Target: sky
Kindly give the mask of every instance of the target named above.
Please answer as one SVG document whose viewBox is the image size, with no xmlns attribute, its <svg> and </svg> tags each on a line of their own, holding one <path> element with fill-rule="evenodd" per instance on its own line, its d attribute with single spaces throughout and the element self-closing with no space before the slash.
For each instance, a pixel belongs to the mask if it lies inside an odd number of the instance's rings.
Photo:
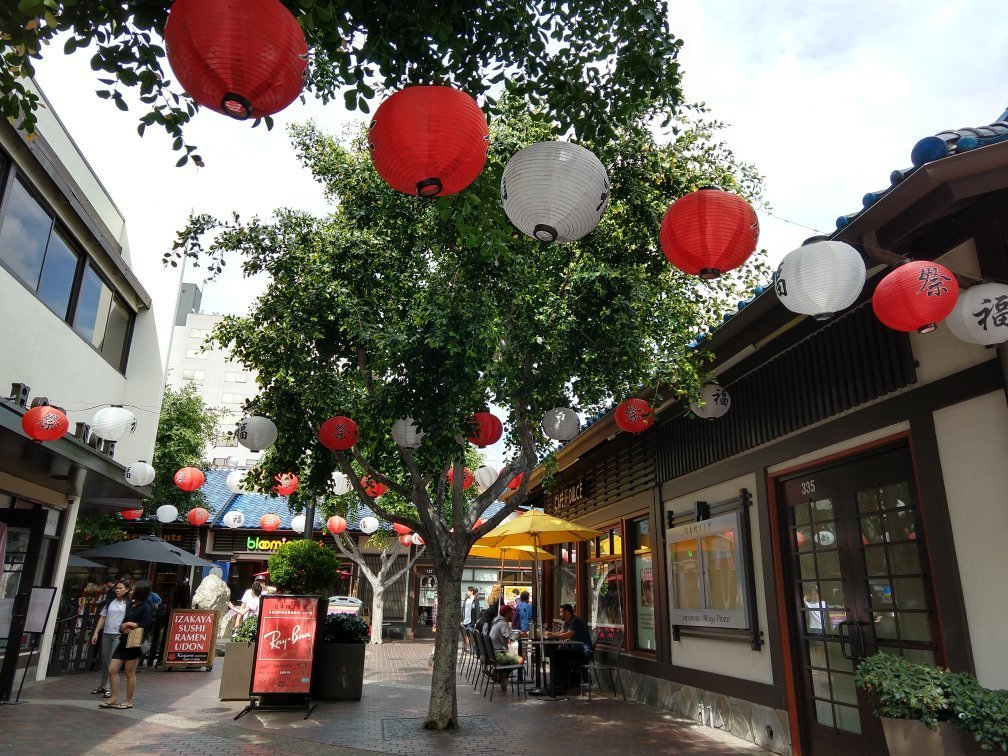
<svg viewBox="0 0 1008 756">
<path fill-rule="evenodd" d="M 670 27 L 685 43 L 680 57 L 686 100 L 705 102 L 714 118 L 728 123 L 723 138 L 741 159 L 753 163 L 765 179 L 765 198 L 773 213 L 760 209 L 761 241 L 773 265 L 811 234 L 833 232 L 837 216 L 859 210 L 864 193 L 888 186 L 890 171 L 908 166 L 915 141 L 943 130 L 990 124 L 1008 108 L 1008 89 L 1003 84 L 1008 64 L 1008 14 L 980 0 L 849 0 L 838 2 L 778 0 L 671 0 Z M 204 110 L 189 127 L 188 141 L 198 146 L 206 168 L 176 168 L 168 137 L 151 127 L 143 139 L 136 134 L 136 112 L 123 113 L 94 96 L 95 82 L 85 53 L 63 56 L 62 45 L 55 45 L 39 65 L 37 79 L 58 114 L 126 217 L 132 254 L 162 256 L 191 211 L 267 217 L 277 206 L 324 212 L 327 207 L 320 188 L 295 159 L 284 127 L 313 118 L 324 130 L 336 132 L 363 116 L 345 111 L 341 102 L 296 104 L 277 116 L 275 129 L 253 128 Z M 187 268 L 183 279 L 202 285 L 204 312 L 244 314 L 265 281 L 244 282 L 233 265 L 221 279 L 204 284 L 205 269 Z M 504 450 L 491 448 L 489 457 L 499 464 Z"/>
</svg>

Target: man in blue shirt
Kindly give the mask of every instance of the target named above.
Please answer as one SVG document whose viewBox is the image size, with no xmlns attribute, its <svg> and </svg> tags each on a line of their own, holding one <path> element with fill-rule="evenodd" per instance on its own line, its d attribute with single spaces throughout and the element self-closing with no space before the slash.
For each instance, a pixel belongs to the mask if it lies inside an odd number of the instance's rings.
<svg viewBox="0 0 1008 756">
<path fill-rule="evenodd" d="M 593 652 L 590 633 L 585 622 L 575 615 L 571 604 L 565 603 L 560 606 L 561 617 L 563 621 L 562 630 L 545 632 L 544 636 L 549 639 L 567 640 L 571 642 L 558 648 L 555 653 L 555 661 L 556 669 L 551 674 L 555 695 L 565 688 L 568 681 L 574 685 L 579 685 L 581 677 L 581 667 L 591 656 Z"/>
</svg>

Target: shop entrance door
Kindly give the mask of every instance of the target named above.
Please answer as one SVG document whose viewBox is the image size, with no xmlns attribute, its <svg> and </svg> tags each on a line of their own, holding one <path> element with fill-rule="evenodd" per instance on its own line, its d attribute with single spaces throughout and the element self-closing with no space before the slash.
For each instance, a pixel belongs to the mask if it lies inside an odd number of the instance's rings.
<svg viewBox="0 0 1008 756">
<path fill-rule="evenodd" d="M 934 602 L 923 530 L 920 523 L 911 457 L 908 448 L 901 446 L 776 480 L 786 558 L 785 570 L 790 590 L 792 655 L 804 752 L 815 754 L 887 754 L 880 722 L 874 715 L 863 692 L 854 685 L 854 671 L 860 659 L 881 651 L 913 660 L 941 664 L 944 659 L 935 622 Z"/>
<path fill-rule="evenodd" d="M 422 567 L 416 567 L 415 572 L 416 620 L 414 630 L 415 638 L 433 638 L 436 619 L 437 587 L 437 580 L 432 568 Z"/>
<path fill-rule="evenodd" d="M 46 510 L 39 509 L 0 509 L 0 531 L 4 531 L 5 537 L 0 539 L 0 553 L 3 559 L 0 575 L 0 647 L 2 651 L 2 664 L 0 668 L 0 701 L 10 700 L 22 648 L 22 642 L 33 582 L 35 578 L 47 516 Z"/>
</svg>

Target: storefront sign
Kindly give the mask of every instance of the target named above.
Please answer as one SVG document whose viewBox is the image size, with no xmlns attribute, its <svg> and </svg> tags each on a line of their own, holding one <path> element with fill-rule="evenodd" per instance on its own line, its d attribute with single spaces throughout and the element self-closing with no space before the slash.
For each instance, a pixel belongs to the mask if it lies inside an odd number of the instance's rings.
<svg viewBox="0 0 1008 756">
<path fill-rule="evenodd" d="M 560 490 L 555 493 L 550 500 L 547 510 L 549 514 L 555 514 L 567 509 L 575 504 L 585 498 L 585 493 L 584 480 L 582 479 L 574 484 Z"/>
<path fill-rule="evenodd" d="M 260 600 L 260 616 L 250 694 L 255 695 L 286 694 L 308 694 L 310 690 L 318 608 L 318 597 L 271 595 L 263 595 Z"/>
<path fill-rule="evenodd" d="M 251 551 L 276 551 L 282 545 L 287 542 L 288 538 L 270 539 L 253 536 L 247 536 L 246 550 Z"/>
<path fill-rule="evenodd" d="M 165 668 L 190 665 L 199 666 L 212 666 L 212 659 L 215 651 L 216 625 L 216 611 L 172 610 L 165 648 Z"/>
</svg>

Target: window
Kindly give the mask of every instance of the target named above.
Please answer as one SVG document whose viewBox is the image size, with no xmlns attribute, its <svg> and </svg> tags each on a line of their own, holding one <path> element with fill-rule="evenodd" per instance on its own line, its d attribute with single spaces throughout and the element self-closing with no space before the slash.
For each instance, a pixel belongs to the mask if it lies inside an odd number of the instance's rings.
<svg viewBox="0 0 1008 756">
<path fill-rule="evenodd" d="M 590 612 L 587 622 L 596 628 L 623 628 L 624 584 L 621 529 L 619 525 L 606 530 L 604 534 L 590 543 L 588 568 Z"/>
<path fill-rule="evenodd" d="M 244 401 L 245 397 L 243 395 L 234 393 L 222 393 L 222 402 L 225 404 L 240 404 Z"/>
<path fill-rule="evenodd" d="M 206 339 L 210 334 L 209 329 L 190 328 L 189 332 L 189 336 L 193 338 Z"/>
<path fill-rule="evenodd" d="M 195 370 L 187 369 L 182 371 L 182 376 L 184 380 L 199 382 L 203 382 L 205 378 L 205 370 Z"/>
<path fill-rule="evenodd" d="M 240 372 L 226 372 L 224 378 L 225 382 L 243 383 L 247 383 L 247 377 L 246 373 Z"/>
<path fill-rule="evenodd" d="M 565 543 L 552 550 L 559 558 L 552 563 L 552 592 L 553 596 L 552 617 L 559 618 L 559 606 L 564 603 L 569 603 L 575 607 L 576 613 L 588 622 L 590 618 L 585 616 L 578 606 L 577 593 L 578 543 Z M 542 618 L 548 628 L 551 618 L 548 614 L 550 610 L 546 608 L 547 615 Z"/>
</svg>

